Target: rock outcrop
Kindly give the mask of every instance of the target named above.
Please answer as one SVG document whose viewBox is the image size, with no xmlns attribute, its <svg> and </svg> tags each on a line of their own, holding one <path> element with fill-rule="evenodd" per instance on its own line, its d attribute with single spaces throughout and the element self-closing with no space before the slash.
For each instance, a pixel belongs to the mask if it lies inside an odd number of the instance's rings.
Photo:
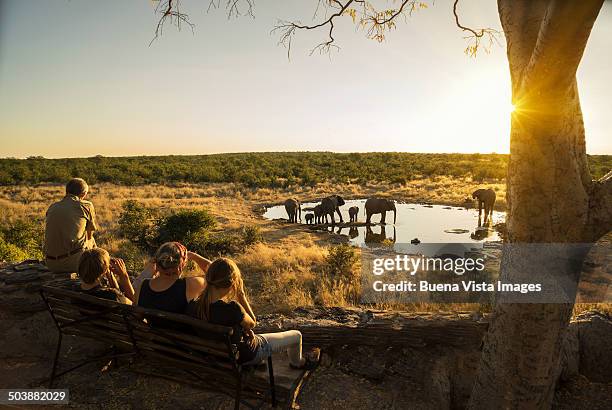
<svg viewBox="0 0 612 410">
<path fill-rule="evenodd" d="M 318 346 L 323 348 L 323 362 L 306 384 L 298 401 L 302 409 L 334 409 L 409 408 L 438 409 L 463 407 L 467 401 L 479 361 L 481 341 L 487 326 L 487 316 L 471 313 L 421 313 L 378 311 L 359 308 L 299 308 L 287 315 L 273 314 L 260 317 L 259 332 L 299 328 L 304 335 L 305 347 Z M 51 274 L 45 266 L 35 261 L 0 267 L 0 383 L 0 388 L 22 388 L 38 386 L 48 377 L 57 336 L 57 330 L 38 293 L 42 284 L 73 287 L 76 281 L 69 275 Z M 146 408 L 224 408 L 232 403 L 231 398 L 166 381 L 155 380 L 126 371 L 121 367 L 112 371 L 100 371 L 101 365 L 91 364 L 65 376 L 59 384 L 71 388 L 71 406 L 78 408 L 121 407 Z M 609 316 L 593 312 L 579 315 L 571 325 L 566 342 L 564 380 L 576 380 L 578 372 L 592 381 L 608 383 L 612 380 L 612 349 L 609 344 L 612 334 L 612 322 Z M 92 341 L 74 338 L 68 342 L 62 357 L 67 359 L 89 355 L 105 348 Z"/>
</svg>

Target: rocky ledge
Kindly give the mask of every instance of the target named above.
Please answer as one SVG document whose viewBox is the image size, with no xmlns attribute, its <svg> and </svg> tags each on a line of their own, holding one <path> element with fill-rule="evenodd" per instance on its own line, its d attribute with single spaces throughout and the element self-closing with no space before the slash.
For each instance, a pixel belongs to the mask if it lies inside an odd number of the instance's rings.
<svg viewBox="0 0 612 410">
<path fill-rule="evenodd" d="M 307 382 L 298 401 L 302 409 L 437 408 L 462 408 L 467 401 L 478 365 L 482 338 L 487 328 L 487 316 L 469 312 L 439 313 L 426 313 L 379 311 L 357 308 L 299 308 L 287 315 L 276 314 L 260 317 L 259 332 L 287 329 L 301 329 L 305 345 L 322 347 L 324 352 L 321 365 Z M 41 285 L 71 286 L 75 280 L 69 275 L 54 275 L 37 261 L 27 261 L 21 264 L 0 266 L 0 388 L 22 388 L 40 385 L 49 374 L 57 333 L 52 321 L 38 293 Z M 77 408 L 230 408 L 232 399 L 212 392 L 131 373 L 121 368 L 103 372 L 93 364 L 62 377 L 60 384 L 71 389 L 71 406 Z M 612 319 L 607 315 L 596 312 L 587 312 L 578 316 L 571 324 L 565 341 L 563 382 L 556 395 L 555 408 L 589 408 L 589 403 L 609 408 L 612 400 L 612 347 Z M 69 341 L 62 355 L 74 358 L 105 348 L 91 341 L 76 338 Z M 593 391 L 593 401 L 585 400 L 584 390 Z"/>
</svg>

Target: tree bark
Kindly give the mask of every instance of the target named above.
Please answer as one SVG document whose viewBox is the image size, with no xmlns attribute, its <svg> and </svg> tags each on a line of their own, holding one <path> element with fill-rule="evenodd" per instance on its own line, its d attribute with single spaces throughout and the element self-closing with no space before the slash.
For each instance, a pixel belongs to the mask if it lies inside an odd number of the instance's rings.
<svg viewBox="0 0 612 410">
<path fill-rule="evenodd" d="M 576 78 L 576 72 L 603 0 L 566 1 L 562 0 L 498 0 L 499 15 L 506 36 L 513 100 L 516 109 L 511 118 L 510 158 L 507 177 L 508 239 L 510 243 L 576 243 L 593 242 L 610 230 L 612 189 L 610 185 L 611 176 L 596 182 L 592 181 L 587 162 L 584 128 Z M 469 404 L 472 409 L 507 408 L 550 409 L 557 378 L 562 335 L 569 322 L 573 307 L 573 303 L 497 303 L 489 330 L 485 338 L 480 367 Z M 507 253 L 502 260 L 502 275 L 514 275 L 513 254 Z M 576 284 L 580 275 L 580 266 L 572 266 Z"/>
</svg>

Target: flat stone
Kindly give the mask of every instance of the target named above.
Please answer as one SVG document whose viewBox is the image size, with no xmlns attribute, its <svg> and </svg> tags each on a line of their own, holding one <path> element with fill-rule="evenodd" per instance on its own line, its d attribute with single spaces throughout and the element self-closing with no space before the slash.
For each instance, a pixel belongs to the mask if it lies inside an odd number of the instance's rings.
<svg viewBox="0 0 612 410">
<path fill-rule="evenodd" d="M 3 279 L 6 284 L 25 283 L 43 279 L 41 278 L 41 273 L 34 271 L 29 271 L 29 272 L 12 275 Z"/>
<path fill-rule="evenodd" d="M 17 271 L 34 270 L 45 272 L 48 272 L 49 270 L 46 265 L 43 264 L 38 261 L 25 261 L 21 263 L 13 266 L 13 270 Z"/>
<path fill-rule="evenodd" d="M 592 382 L 608 383 L 612 381 L 612 345 L 609 340 L 612 340 L 612 320 L 608 315 L 597 312 L 586 312 L 579 315 L 571 326 L 577 327 L 579 343 L 579 368 L 580 374 L 584 375 Z"/>
</svg>

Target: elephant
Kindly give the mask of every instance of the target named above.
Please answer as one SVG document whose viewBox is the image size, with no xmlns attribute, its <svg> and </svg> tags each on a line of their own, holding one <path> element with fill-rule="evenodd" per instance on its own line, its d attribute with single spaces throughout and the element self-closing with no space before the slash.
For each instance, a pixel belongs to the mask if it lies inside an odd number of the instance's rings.
<svg viewBox="0 0 612 410">
<path fill-rule="evenodd" d="M 370 198 L 365 202 L 366 222 L 368 224 L 370 224 L 371 216 L 374 214 L 381 214 L 381 218 L 380 223 L 385 224 L 386 211 L 394 211 L 394 225 L 396 221 L 396 208 L 395 201 L 391 199 L 379 198 Z"/>
<path fill-rule="evenodd" d="M 294 223 L 298 223 L 298 213 L 299 215 L 299 221 L 301 221 L 301 205 L 298 199 L 290 198 L 285 201 L 284 205 L 289 218 L 289 222 Z"/>
<path fill-rule="evenodd" d="M 332 225 L 335 225 L 335 220 L 334 213 L 337 213 L 340 219 L 340 223 L 344 222 L 343 221 L 342 215 L 339 209 L 339 207 L 345 204 L 345 202 L 341 196 L 337 195 L 332 195 L 323 199 L 320 204 L 322 211 L 325 216 L 326 222 L 327 224 L 327 216 L 328 214 L 331 218 Z"/>
<path fill-rule="evenodd" d="M 356 206 L 351 206 L 348 211 L 351 223 L 356 222 L 357 222 L 357 217 L 359 210 L 360 209 Z"/>
<path fill-rule="evenodd" d="M 313 213 L 309 213 L 305 215 L 305 219 L 307 224 L 310 224 L 314 223 L 314 215 Z"/>
<path fill-rule="evenodd" d="M 323 211 L 321 205 L 319 204 L 313 208 L 313 210 L 315 221 L 317 224 L 323 223 L 323 216 L 325 216 L 325 223 L 327 223 L 327 215 L 323 215 Z"/>
<path fill-rule="evenodd" d="M 493 207 L 495 203 L 496 199 L 496 192 L 492 189 L 478 189 L 472 193 L 472 198 L 478 200 L 478 208 L 479 216 L 478 218 L 480 227 L 481 213 L 484 205 L 484 224 L 488 223 L 487 222 L 488 218 L 492 217 Z"/>
</svg>

